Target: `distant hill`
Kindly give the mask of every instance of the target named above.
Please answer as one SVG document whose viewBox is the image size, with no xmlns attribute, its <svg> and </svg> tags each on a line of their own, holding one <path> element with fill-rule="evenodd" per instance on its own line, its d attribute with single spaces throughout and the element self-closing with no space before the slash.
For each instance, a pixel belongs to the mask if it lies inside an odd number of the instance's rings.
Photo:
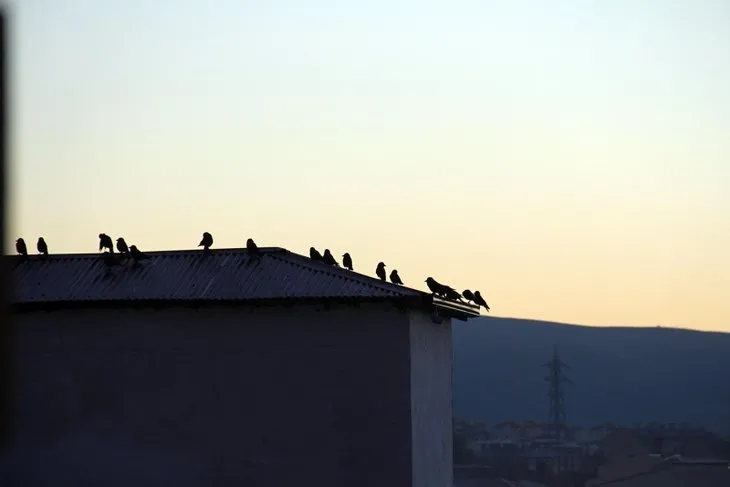
<svg viewBox="0 0 730 487">
<path fill-rule="evenodd" d="M 688 422 L 722 434 L 730 434 L 730 334 L 667 328 L 635 328 L 627 327 L 599 328 L 529 320 L 486 317 L 454 324 L 454 404 L 455 416 L 483 420 L 489 424 L 508 419 L 548 419 L 546 368 L 541 366 L 551 358 L 554 343 L 558 346 L 562 359 L 573 368 L 566 371 L 574 383 L 566 393 L 566 413 L 570 424 L 593 425 L 607 420 L 630 426 L 633 422 L 664 421 Z"/>
</svg>

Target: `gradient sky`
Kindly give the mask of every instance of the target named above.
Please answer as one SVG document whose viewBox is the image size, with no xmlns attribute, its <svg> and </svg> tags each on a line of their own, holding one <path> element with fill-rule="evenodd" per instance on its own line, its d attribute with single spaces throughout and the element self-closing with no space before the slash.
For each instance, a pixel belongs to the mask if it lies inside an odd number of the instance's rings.
<svg viewBox="0 0 730 487">
<path fill-rule="evenodd" d="M 219 247 L 239 247 L 252 235 L 261 246 L 280 246 L 306 255 L 310 245 L 353 254 L 356 268 L 372 274 L 379 259 L 398 270 L 405 283 L 421 289 L 427 275 L 460 288 L 480 289 L 497 315 L 601 325 L 670 325 L 730 331 L 730 3 L 723 1 L 626 0 L 606 2 L 501 0 L 416 1 L 412 0 L 335 1 L 26 0 L 4 2 L 12 7 L 11 237 L 23 236 L 34 249 L 37 236 L 44 235 L 52 252 L 94 252 L 102 231 L 147 250 L 193 248 L 207 229 Z"/>
</svg>

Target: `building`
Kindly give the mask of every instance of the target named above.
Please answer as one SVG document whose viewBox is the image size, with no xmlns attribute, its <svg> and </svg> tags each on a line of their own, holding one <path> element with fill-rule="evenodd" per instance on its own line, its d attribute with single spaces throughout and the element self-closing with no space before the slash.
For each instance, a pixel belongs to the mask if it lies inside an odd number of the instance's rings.
<svg viewBox="0 0 730 487">
<path fill-rule="evenodd" d="M 397 486 L 440 487 L 452 485 L 452 363 L 451 320 L 478 316 L 476 307 L 443 301 L 428 294 L 316 262 L 280 248 L 266 248 L 260 261 L 251 260 L 245 250 L 181 251 L 149 252 L 150 259 L 134 266 L 131 262 L 109 269 L 99 255 L 60 255 L 28 258 L 6 257 L 13 283 L 14 372 L 16 380 L 14 455 L 5 458 L 3 485 L 47 485 L 50 478 L 62 478 L 75 486 L 94 485 L 237 485 Z"/>
<path fill-rule="evenodd" d="M 616 460 L 622 460 L 626 458 L 643 457 L 653 453 L 653 443 L 641 437 L 640 431 L 627 428 L 616 428 L 602 439 L 598 443 L 608 464 Z"/>
<path fill-rule="evenodd" d="M 527 463 L 527 469 L 531 471 L 537 471 L 541 464 L 550 469 L 555 473 L 568 472 L 575 472 L 579 470 L 581 466 L 580 462 L 585 450 L 579 444 L 572 442 L 567 442 L 548 437 L 536 439 L 526 444 L 523 448 L 523 456 Z"/>
<path fill-rule="evenodd" d="M 586 482 L 586 487 L 597 487 L 601 486 L 612 487 L 722 487 L 730 485 L 730 465 L 726 459 L 703 459 L 683 458 L 679 456 L 664 459 L 657 456 L 650 456 L 627 458 L 621 471 L 615 469 L 610 472 L 603 472 L 596 478 L 591 479 Z"/>
</svg>

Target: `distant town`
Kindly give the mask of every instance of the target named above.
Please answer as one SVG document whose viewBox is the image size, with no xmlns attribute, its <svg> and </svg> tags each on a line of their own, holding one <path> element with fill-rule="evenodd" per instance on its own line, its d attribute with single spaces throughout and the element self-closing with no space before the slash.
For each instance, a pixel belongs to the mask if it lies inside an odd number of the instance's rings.
<svg viewBox="0 0 730 487">
<path fill-rule="evenodd" d="M 480 421 L 460 418 L 454 420 L 454 444 L 455 486 L 471 486 L 492 485 L 483 482 L 487 479 L 500 479 L 498 485 L 531 485 L 592 487 L 607 484 L 620 487 L 623 479 L 633 479 L 631 485 L 664 485 L 651 476 L 667 465 L 710 465 L 712 469 L 722 468 L 727 470 L 730 453 L 730 442 L 702 427 L 683 422 L 653 422 L 622 425 L 606 422 L 590 426 L 573 425 L 566 421 L 564 406 L 564 385 L 572 381 L 562 372 L 566 366 L 555 347 L 550 361 L 545 364 L 548 370 L 546 404 L 549 408 L 548 421 L 511 419 L 490 425 Z M 641 482 L 641 475 L 647 478 L 646 484 Z"/>
<path fill-rule="evenodd" d="M 585 427 L 566 425 L 557 439 L 553 423 L 530 420 L 511 420 L 488 426 L 481 422 L 458 418 L 454 423 L 454 446 L 455 478 L 459 479 L 460 469 L 470 470 L 474 477 L 497 477 L 517 480 L 526 479 L 546 485 L 579 485 L 592 486 L 630 476 L 652 468 L 658 462 L 666 458 L 723 459 L 726 465 L 730 451 L 730 443 L 707 430 L 684 423 L 652 423 L 627 427 L 608 423 Z"/>
</svg>

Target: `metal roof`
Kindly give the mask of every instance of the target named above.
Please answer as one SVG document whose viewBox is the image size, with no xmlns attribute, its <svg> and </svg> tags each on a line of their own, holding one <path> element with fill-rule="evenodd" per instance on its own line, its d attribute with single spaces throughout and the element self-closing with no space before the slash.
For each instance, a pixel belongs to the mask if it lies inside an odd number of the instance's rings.
<svg viewBox="0 0 730 487">
<path fill-rule="evenodd" d="M 10 270 L 12 292 L 11 301 L 13 305 L 49 307 L 57 305 L 150 302 L 214 302 L 267 301 L 294 299 L 397 300 L 438 309 L 441 314 L 461 319 L 480 315 L 475 306 L 443 300 L 421 291 L 387 282 L 346 269 L 333 267 L 281 248 L 260 248 L 263 255 L 259 262 L 250 258 L 246 249 L 232 249 L 165 251 L 145 252 L 149 259 L 135 265 L 130 259 L 113 268 L 106 267 L 102 254 L 71 254 L 16 256 L 3 257 Z"/>
<path fill-rule="evenodd" d="M 230 249 L 147 252 L 148 259 L 135 266 L 130 259 L 115 268 L 106 267 L 101 254 L 72 254 L 43 256 L 9 257 L 13 288 L 12 302 L 18 304 L 29 303 L 92 302 L 136 300 L 173 301 L 227 301 L 302 298 L 392 298 L 423 297 L 425 293 L 340 268 L 332 267 L 280 248 L 261 248 L 263 258 L 259 261 L 250 259 L 245 249 Z"/>
</svg>

